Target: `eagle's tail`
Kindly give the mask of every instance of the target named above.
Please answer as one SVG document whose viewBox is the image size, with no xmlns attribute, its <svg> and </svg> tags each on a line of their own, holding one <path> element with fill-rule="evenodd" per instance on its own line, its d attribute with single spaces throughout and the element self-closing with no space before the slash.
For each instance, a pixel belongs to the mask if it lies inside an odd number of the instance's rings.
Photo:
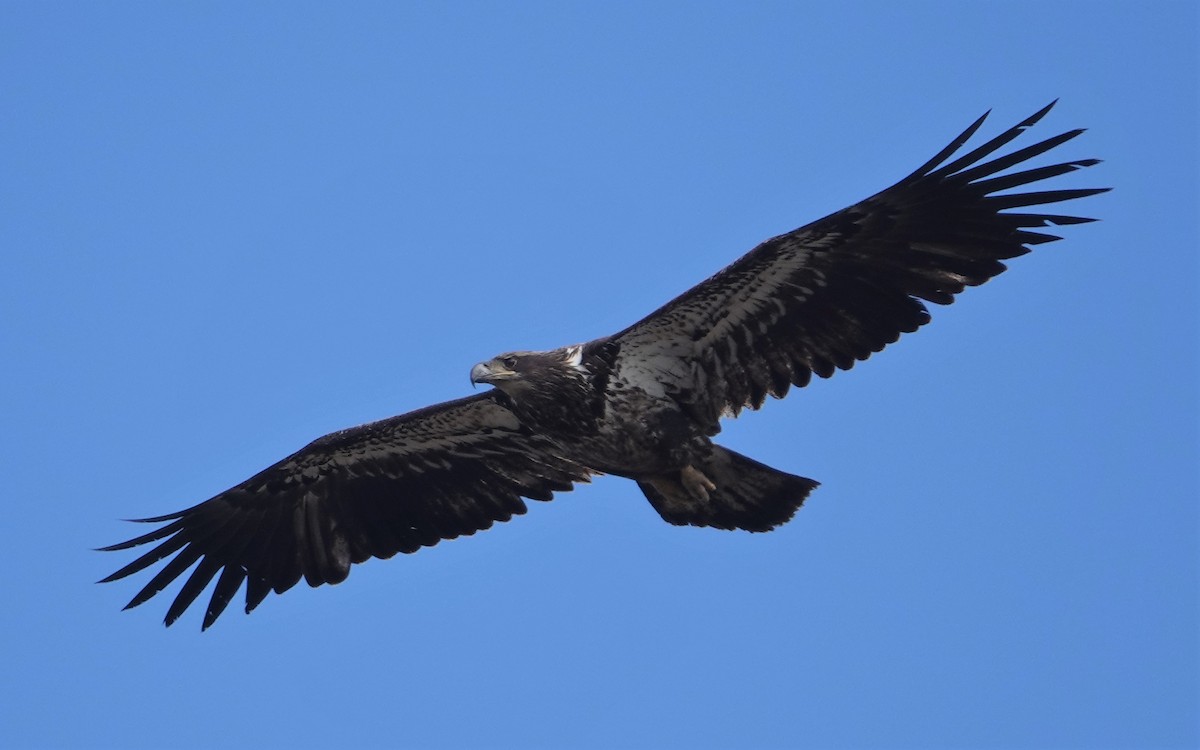
<svg viewBox="0 0 1200 750">
<path fill-rule="evenodd" d="M 637 483 L 656 511 L 669 523 L 753 531 L 768 531 L 788 521 L 819 482 L 779 471 L 737 453 L 715 445 L 712 453 L 702 466 L 696 467 L 703 476 L 684 476 L 688 470 L 679 475 L 642 480 Z M 696 481 L 709 480 L 702 489 L 695 486 Z"/>
</svg>

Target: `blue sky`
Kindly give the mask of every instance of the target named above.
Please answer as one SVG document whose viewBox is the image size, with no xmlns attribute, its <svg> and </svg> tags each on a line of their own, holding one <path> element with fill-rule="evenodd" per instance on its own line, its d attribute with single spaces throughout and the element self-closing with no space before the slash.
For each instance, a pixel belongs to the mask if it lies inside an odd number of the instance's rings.
<svg viewBox="0 0 1200 750">
<path fill-rule="evenodd" d="M 2 747 L 1184 747 L 1198 744 L 1197 11 L 1192 3 L 454 4 L 8 3 L 0 7 L 0 394 L 7 520 L 0 528 L 4 584 Z M 1061 96 L 1037 133 L 1091 128 L 1060 154 L 1107 161 L 1059 184 L 1116 188 L 1071 208 L 1103 219 L 1012 263 L 1012 271 L 934 314 L 934 323 L 860 366 L 728 424 L 722 442 L 762 461 L 824 482 L 792 524 L 765 536 L 668 527 L 627 481 L 606 477 L 478 536 L 356 569 L 346 584 L 271 597 L 249 618 L 234 609 L 203 635 L 196 610 L 164 630 L 166 600 L 119 612 L 145 579 L 94 585 L 131 556 L 90 552 L 138 531 L 117 519 L 170 512 L 213 495 L 326 432 L 467 394 L 469 366 L 504 350 L 560 346 L 617 331 L 767 238 L 855 202 L 907 174 L 988 108 L 992 135 Z"/>
</svg>

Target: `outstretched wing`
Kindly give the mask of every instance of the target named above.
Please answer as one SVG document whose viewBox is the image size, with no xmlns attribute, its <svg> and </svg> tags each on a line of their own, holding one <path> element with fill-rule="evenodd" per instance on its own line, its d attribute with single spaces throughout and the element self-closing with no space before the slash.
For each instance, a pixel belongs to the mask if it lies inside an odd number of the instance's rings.
<svg viewBox="0 0 1200 750">
<path fill-rule="evenodd" d="M 524 429 L 493 391 L 327 435 L 242 483 L 190 509 L 141 521 L 167 524 L 154 531 L 103 550 L 122 550 L 157 541 L 158 545 L 101 582 L 118 580 L 174 555 L 126 607 L 144 603 L 198 562 L 169 608 L 165 621 L 170 626 L 220 572 L 202 627 L 212 625 L 245 580 L 247 613 L 256 607 L 271 590 L 281 594 L 304 577 L 311 587 L 345 580 L 351 565 L 373 557 L 386 558 L 490 527 L 527 511 L 522 497 L 550 501 L 552 492 L 570 490 L 573 482 L 588 480 L 588 470 L 557 455 L 555 444 Z"/>
<path fill-rule="evenodd" d="M 947 305 L 967 286 L 978 285 L 1006 270 L 1001 260 L 1025 254 L 1032 246 L 1061 238 L 1031 229 L 1093 221 L 1071 216 L 1007 211 L 1094 195 L 1104 188 L 996 194 L 1099 163 L 1093 159 L 1067 162 L 996 176 L 1003 171 L 1067 142 L 1084 131 L 1074 130 L 985 162 L 981 162 L 1041 119 L 1053 104 L 965 155 L 947 161 L 981 127 L 986 114 L 922 167 L 895 185 L 866 200 L 799 229 L 764 242 L 742 258 L 611 339 L 620 349 L 613 377 L 670 393 L 714 431 L 721 415 L 761 406 L 767 394 L 782 398 L 791 385 L 805 386 L 814 373 L 822 378 L 847 369 L 927 322 L 931 318 L 922 300 Z"/>
</svg>

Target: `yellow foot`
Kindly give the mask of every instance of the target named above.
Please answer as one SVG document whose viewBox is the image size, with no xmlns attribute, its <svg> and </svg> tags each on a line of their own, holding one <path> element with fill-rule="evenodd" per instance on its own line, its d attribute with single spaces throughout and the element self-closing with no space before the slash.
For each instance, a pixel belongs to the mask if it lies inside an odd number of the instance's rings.
<svg viewBox="0 0 1200 750">
<path fill-rule="evenodd" d="M 716 489 L 716 485 L 701 472 L 689 464 L 680 471 L 680 480 L 689 495 L 706 502 L 709 498 L 709 492 Z"/>
</svg>

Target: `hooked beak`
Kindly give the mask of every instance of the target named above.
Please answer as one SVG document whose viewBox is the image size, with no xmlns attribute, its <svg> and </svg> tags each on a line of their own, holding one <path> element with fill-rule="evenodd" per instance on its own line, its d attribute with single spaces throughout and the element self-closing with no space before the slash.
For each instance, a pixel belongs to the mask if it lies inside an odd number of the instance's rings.
<svg viewBox="0 0 1200 750">
<path fill-rule="evenodd" d="M 505 368 L 494 360 L 486 363 L 479 363 L 473 366 L 470 372 L 470 379 L 473 386 L 481 383 L 492 384 L 500 380 L 504 380 L 512 378 L 515 374 L 514 372 Z"/>
</svg>

